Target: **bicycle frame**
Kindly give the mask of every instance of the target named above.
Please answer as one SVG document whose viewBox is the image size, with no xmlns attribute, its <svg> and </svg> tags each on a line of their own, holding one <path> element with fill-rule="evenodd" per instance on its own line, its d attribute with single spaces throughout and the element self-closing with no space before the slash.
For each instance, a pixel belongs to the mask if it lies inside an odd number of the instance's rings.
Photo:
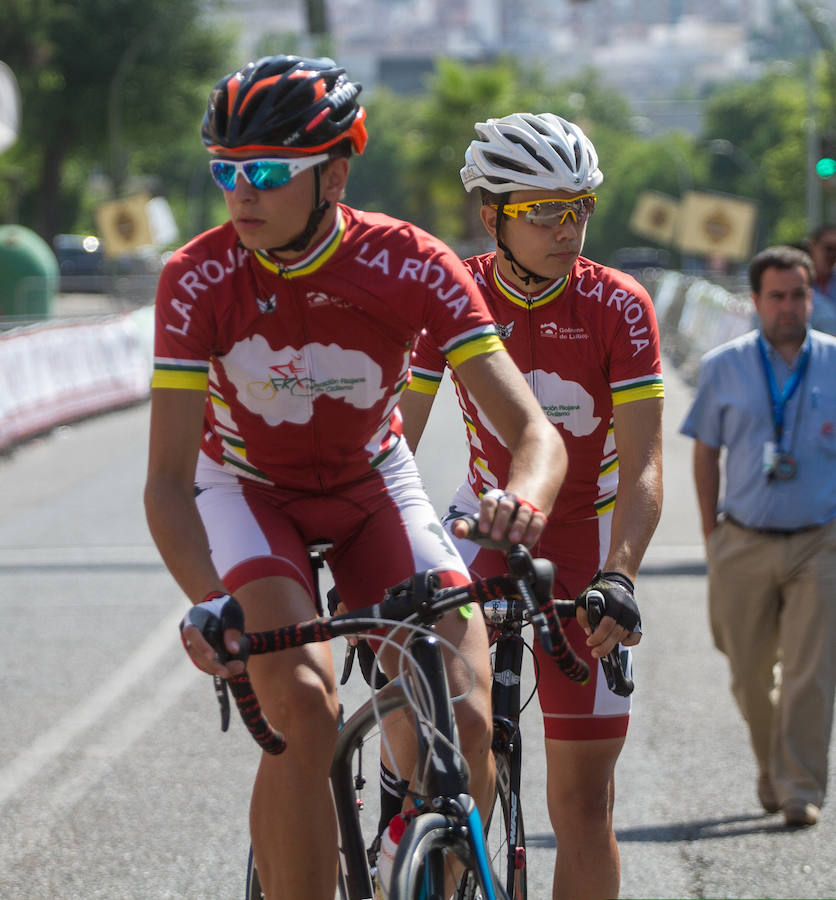
<svg viewBox="0 0 836 900">
<path fill-rule="evenodd" d="M 476 872 L 486 900 L 496 897 L 484 842 L 482 824 L 475 805 L 468 792 L 468 778 L 457 749 L 456 726 L 449 694 L 440 643 L 434 635 L 422 633 L 409 639 L 408 644 L 415 668 L 423 676 L 421 685 L 429 690 L 428 704 L 433 714 L 433 725 L 431 729 L 416 725 L 418 758 L 414 788 L 419 819 L 423 811 L 432 811 L 456 820 L 460 840 L 465 839 L 476 865 Z M 381 716 L 408 705 L 409 699 L 402 680 L 397 679 L 385 686 L 346 720 L 338 736 L 330 776 L 338 823 L 340 866 L 343 890 L 349 900 L 364 900 L 373 896 L 371 878 L 357 805 L 353 801 L 352 756 L 370 730 L 376 727 Z M 398 889 L 393 885 L 391 897 L 395 900 Z"/>
<path fill-rule="evenodd" d="M 505 869 L 502 882 L 507 886 L 515 883 L 515 872 L 521 863 L 518 854 L 526 849 L 520 846 L 517 831 L 517 811 L 520 806 L 522 751 L 522 736 L 519 726 L 522 663 L 525 643 L 520 633 L 522 624 L 517 624 L 499 635 L 495 648 L 492 699 L 494 734 L 493 746 L 495 751 L 504 752 L 509 758 L 507 794 L 509 801 L 506 825 L 508 840 L 505 856 Z"/>
</svg>

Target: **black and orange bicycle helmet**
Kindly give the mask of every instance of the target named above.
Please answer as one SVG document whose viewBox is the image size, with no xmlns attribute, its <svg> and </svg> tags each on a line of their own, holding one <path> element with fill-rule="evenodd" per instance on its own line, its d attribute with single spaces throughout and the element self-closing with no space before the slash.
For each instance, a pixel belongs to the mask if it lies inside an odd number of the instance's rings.
<svg viewBox="0 0 836 900">
<path fill-rule="evenodd" d="M 355 153 L 362 153 L 366 143 L 365 110 L 356 102 L 362 86 L 347 79 L 345 70 L 330 59 L 277 55 L 262 58 L 223 78 L 212 90 L 202 125 L 202 140 L 210 152 L 225 154 L 269 152 L 285 149 L 291 153 L 317 154 L 323 152 L 348 139 Z"/>
</svg>

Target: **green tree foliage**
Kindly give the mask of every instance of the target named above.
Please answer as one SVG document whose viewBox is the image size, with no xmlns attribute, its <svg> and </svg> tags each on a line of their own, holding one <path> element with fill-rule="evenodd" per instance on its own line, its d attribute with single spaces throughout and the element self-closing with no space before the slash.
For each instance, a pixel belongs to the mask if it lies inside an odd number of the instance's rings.
<svg viewBox="0 0 836 900">
<path fill-rule="evenodd" d="M 768 72 L 755 82 L 727 86 L 714 93 L 706 102 L 704 113 L 704 148 L 708 150 L 708 184 L 715 189 L 748 197 L 756 201 L 759 207 L 761 244 L 783 241 L 798 241 L 806 232 L 805 185 L 806 181 L 805 119 L 807 115 L 804 84 L 798 75 L 783 65 Z M 712 142 L 718 139 L 730 142 L 732 150 L 729 154 L 711 153 Z"/>
<path fill-rule="evenodd" d="M 0 56 L 16 72 L 21 88 L 23 121 L 21 138 L 9 155 L 25 170 L 20 199 L 20 219 L 48 238 L 57 232 L 76 226 L 81 195 L 86 183 L 83 172 L 108 174 L 118 191 L 140 158 L 165 183 L 172 175 L 182 182 L 182 154 L 187 145 L 200 149 L 198 130 L 209 87 L 228 67 L 226 39 L 203 20 L 200 0 L 146 0 L 141 4 L 125 0 L 6 0 L 0 38 Z M 73 175 L 66 184 L 66 172 L 73 169 Z"/>
</svg>

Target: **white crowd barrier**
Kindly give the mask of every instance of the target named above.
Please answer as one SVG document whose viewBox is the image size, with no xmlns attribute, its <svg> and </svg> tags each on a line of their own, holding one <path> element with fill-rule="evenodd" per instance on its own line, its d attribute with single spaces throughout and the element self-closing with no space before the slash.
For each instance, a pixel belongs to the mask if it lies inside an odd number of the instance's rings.
<svg viewBox="0 0 836 900">
<path fill-rule="evenodd" d="M 17 442 L 75 420 L 148 398 L 153 359 L 153 306 L 148 305 L 126 314 L 107 316 L 91 321 L 49 323 L 17 329 L 0 335 L 0 453 Z M 689 381 L 695 379 L 700 357 L 708 350 L 753 328 L 752 305 L 747 295 L 735 294 L 712 282 L 675 271 L 656 271 L 642 278 L 654 300 L 664 351 Z"/>
<path fill-rule="evenodd" d="M 12 330 L 0 336 L 0 452 L 17 442 L 74 420 L 130 404 L 148 398 L 153 360 L 153 306 L 146 306 L 129 313 L 76 322 L 54 322 Z"/>
<path fill-rule="evenodd" d="M 664 271 L 644 281 L 653 299 L 659 327 L 663 350 L 682 371 L 687 380 L 695 381 L 700 358 L 709 350 L 750 330 L 755 327 L 754 312 L 748 293 L 733 293 L 719 285 L 698 277 L 689 276 L 677 271 Z"/>
</svg>

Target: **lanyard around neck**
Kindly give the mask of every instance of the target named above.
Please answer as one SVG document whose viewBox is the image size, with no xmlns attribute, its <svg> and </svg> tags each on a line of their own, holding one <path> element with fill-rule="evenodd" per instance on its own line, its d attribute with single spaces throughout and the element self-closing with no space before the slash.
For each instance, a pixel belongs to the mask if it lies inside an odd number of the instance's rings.
<svg viewBox="0 0 836 900">
<path fill-rule="evenodd" d="M 804 377 L 809 362 L 810 352 L 809 342 L 806 343 L 796 366 L 785 383 L 782 391 L 779 391 L 773 367 L 769 359 L 764 338 L 759 333 L 758 338 L 758 345 L 770 396 L 776 446 L 780 446 L 784 425 L 784 414 L 786 405 Z"/>
</svg>

